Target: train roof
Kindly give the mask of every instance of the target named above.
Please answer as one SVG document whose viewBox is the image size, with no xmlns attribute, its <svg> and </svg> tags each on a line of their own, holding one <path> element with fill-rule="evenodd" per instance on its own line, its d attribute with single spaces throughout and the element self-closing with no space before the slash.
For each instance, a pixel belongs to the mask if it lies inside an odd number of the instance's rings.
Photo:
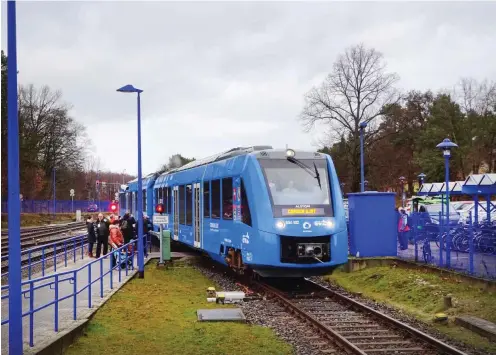
<svg viewBox="0 0 496 355">
<path fill-rule="evenodd" d="M 212 163 L 225 160 L 239 156 L 257 153 L 258 158 L 281 158 L 285 157 L 287 149 L 275 149 L 269 145 L 257 145 L 259 146 L 239 147 L 233 148 L 210 156 L 202 159 L 195 160 L 178 168 L 175 168 L 161 173 L 159 172 L 150 174 L 144 177 L 143 180 L 148 180 L 152 178 L 157 179 L 157 182 L 160 182 L 166 178 L 164 177 L 173 173 L 187 170 Z M 308 152 L 298 151 L 298 157 L 303 159 L 316 158 L 324 158 L 326 154 L 315 152 Z M 127 183 L 132 184 L 137 182 L 137 177 L 133 180 Z M 144 182 L 142 186 L 146 186 Z M 270 153 L 266 151 L 271 151 Z"/>
<path fill-rule="evenodd" d="M 165 175 L 194 168 L 200 166 L 227 159 L 242 155 L 246 155 L 254 152 L 266 150 L 273 149 L 273 147 L 268 145 L 259 145 L 261 146 L 242 147 L 238 147 L 219 153 L 210 156 L 205 158 L 193 161 L 178 168 L 172 169 L 160 175 Z"/>
</svg>

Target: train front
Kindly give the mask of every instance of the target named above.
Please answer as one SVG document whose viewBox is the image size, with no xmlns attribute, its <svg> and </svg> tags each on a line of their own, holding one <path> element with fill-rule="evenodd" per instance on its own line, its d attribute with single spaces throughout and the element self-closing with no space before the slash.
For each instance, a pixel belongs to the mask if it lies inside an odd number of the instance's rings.
<svg viewBox="0 0 496 355">
<path fill-rule="evenodd" d="M 297 151 L 289 149 L 261 152 L 256 155 L 265 183 L 260 194 L 269 197 L 270 205 L 266 203 L 258 212 L 260 243 L 257 243 L 257 258 L 253 257 L 255 265 L 250 265 L 259 275 L 266 277 L 302 277 L 327 274 L 340 265 L 347 262 L 348 250 L 348 236 L 341 189 L 331 157 L 322 153 Z"/>
</svg>

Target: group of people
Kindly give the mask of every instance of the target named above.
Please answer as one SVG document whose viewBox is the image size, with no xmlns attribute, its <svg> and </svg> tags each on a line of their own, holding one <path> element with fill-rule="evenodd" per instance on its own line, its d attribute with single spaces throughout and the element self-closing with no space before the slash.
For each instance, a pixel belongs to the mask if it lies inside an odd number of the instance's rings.
<svg viewBox="0 0 496 355">
<path fill-rule="evenodd" d="M 108 217 L 104 217 L 103 213 L 99 213 L 96 220 L 91 215 L 87 216 L 86 222 L 88 235 L 88 242 L 89 246 L 88 251 L 88 256 L 92 258 L 99 258 L 103 249 L 103 255 L 107 255 L 109 244 L 112 249 L 117 249 L 127 243 L 136 238 L 137 233 L 137 223 L 134 217 L 128 212 L 123 217 L 112 214 Z M 145 217 L 144 222 L 144 234 L 148 233 L 148 224 Z M 96 256 L 93 255 L 93 247 L 96 242 Z"/>
</svg>

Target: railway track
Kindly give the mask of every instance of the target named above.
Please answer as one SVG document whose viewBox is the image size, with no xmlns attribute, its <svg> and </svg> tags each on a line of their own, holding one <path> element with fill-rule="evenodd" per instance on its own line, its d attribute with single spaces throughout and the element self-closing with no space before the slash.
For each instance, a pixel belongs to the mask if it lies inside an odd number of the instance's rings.
<svg viewBox="0 0 496 355">
<path fill-rule="evenodd" d="M 299 336 L 311 339 L 315 349 L 315 354 L 382 354 L 386 355 L 393 354 L 426 355 L 440 354 L 463 355 L 468 355 L 406 324 L 392 318 L 357 301 L 306 279 L 291 280 L 285 279 L 274 279 L 275 280 L 252 281 L 251 287 L 268 295 L 278 304 L 278 308 L 273 309 L 275 317 L 282 312 L 289 312 L 304 321 L 305 326 L 298 330 Z"/>
<path fill-rule="evenodd" d="M 67 235 L 60 238 L 49 238 L 55 236 L 61 233 L 69 232 L 83 229 L 85 226 L 85 222 L 74 222 L 69 224 L 53 226 L 39 227 L 24 231 L 21 231 L 21 250 L 35 246 L 56 242 L 67 238 Z M 1 240 L 1 246 L 2 244 L 1 253 L 3 259 L 8 256 L 8 249 L 9 239 L 7 235 L 2 235 Z"/>
</svg>

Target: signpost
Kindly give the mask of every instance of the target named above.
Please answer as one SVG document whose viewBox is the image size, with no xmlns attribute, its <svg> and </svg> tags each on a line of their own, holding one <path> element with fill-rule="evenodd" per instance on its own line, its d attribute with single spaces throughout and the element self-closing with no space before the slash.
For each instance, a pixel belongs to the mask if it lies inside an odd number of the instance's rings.
<svg viewBox="0 0 496 355">
<path fill-rule="evenodd" d="M 74 199 L 75 191 L 74 189 L 70 189 L 71 202 L 71 212 L 74 212 Z"/>
<path fill-rule="evenodd" d="M 158 224 L 159 226 L 159 231 L 160 251 L 160 256 L 159 265 L 163 265 L 164 264 L 163 255 L 163 245 L 162 241 L 163 237 L 162 238 L 163 227 L 164 225 L 168 225 L 169 221 L 169 216 L 167 215 L 154 215 L 153 218 L 153 224 Z"/>
</svg>

